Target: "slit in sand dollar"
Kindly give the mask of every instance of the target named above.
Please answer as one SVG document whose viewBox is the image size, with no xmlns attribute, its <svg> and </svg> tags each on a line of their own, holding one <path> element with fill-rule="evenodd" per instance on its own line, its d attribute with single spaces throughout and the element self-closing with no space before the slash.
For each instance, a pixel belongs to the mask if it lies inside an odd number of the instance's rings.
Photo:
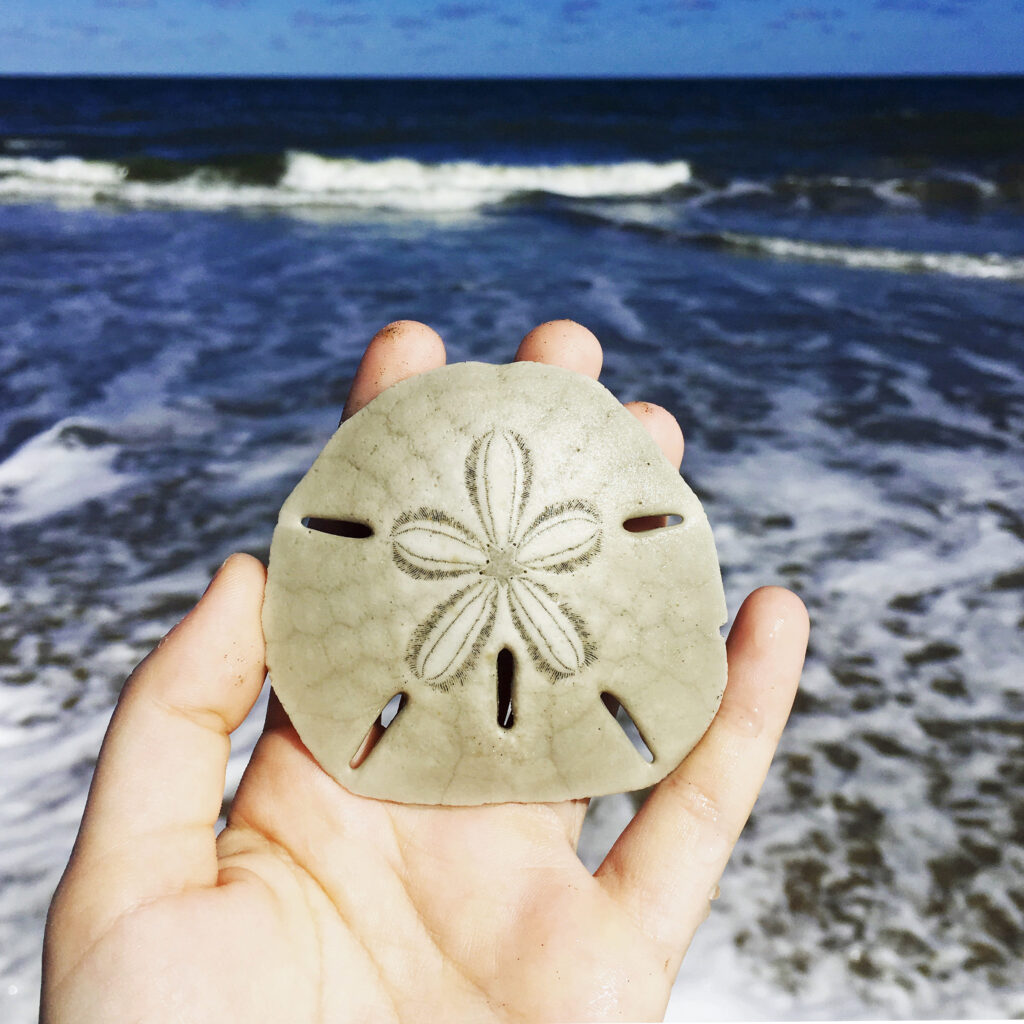
<svg viewBox="0 0 1024 1024">
<path fill-rule="evenodd" d="M 403 802 L 464 805 L 509 801 L 548 802 L 643 788 L 663 779 L 700 739 L 718 708 L 726 682 L 724 594 L 712 534 L 700 502 L 635 418 L 599 383 L 569 370 L 522 361 L 502 367 L 468 362 L 424 373 L 392 386 L 340 427 L 282 507 L 272 542 L 263 620 L 272 684 L 307 748 L 329 774 L 354 793 Z M 609 695 L 629 712 L 610 713 Z"/>
</svg>

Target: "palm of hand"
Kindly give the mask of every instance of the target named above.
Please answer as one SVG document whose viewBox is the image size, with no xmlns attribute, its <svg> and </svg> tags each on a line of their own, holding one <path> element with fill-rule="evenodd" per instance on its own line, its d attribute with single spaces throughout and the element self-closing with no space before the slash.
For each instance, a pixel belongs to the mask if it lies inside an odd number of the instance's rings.
<svg viewBox="0 0 1024 1024">
<path fill-rule="evenodd" d="M 364 799 L 341 790 L 308 761 L 289 728 L 268 738 L 253 765 L 252 784 L 241 789 L 232 814 L 234 824 L 221 837 L 222 872 L 241 881 L 249 874 L 273 897 L 268 908 L 288 906 L 291 921 L 277 921 L 286 946 L 305 951 L 295 959 L 304 984 L 286 983 L 284 994 L 294 1020 L 294 991 L 309 992 L 308 1019 L 517 1020 L 641 1019 L 661 1014 L 675 969 L 608 895 L 575 855 L 575 842 L 584 809 L 582 804 L 515 805 L 457 808 L 407 806 Z M 273 788 L 282 785 L 302 797 L 284 808 Z"/>
<path fill-rule="evenodd" d="M 51 908 L 44 958 L 43 1019 L 50 1022 L 123 1021 L 512 1021 L 654 1019 L 662 1015 L 679 964 L 762 781 L 795 689 L 806 639 L 806 614 L 792 594 L 772 589 L 755 592 L 740 611 L 729 641 L 730 681 L 721 711 L 699 747 L 655 791 L 593 876 L 575 855 L 586 802 L 426 808 L 371 800 L 344 791 L 316 765 L 279 708 L 273 710 L 231 808 L 227 828 L 214 839 L 231 732 L 255 702 L 264 674 L 260 621 L 263 569 L 255 560 L 238 555 L 227 562 L 197 607 L 132 675 L 108 730 L 76 848 Z M 393 380 L 437 363 L 437 351 L 414 325 L 380 333 L 363 360 L 349 403 L 362 404 Z M 593 336 L 565 324 L 540 327 L 525 339 L 519 357 L 560 363 L 595 375 Z M 632 409 L 672 458 L 673 436 L 660 409 Z"/>
<path fill-rule="evenodd" d="M 346 1020 L 468 1020 L 472 1021 L 650 1019 L 661 1015 L 679 961 L 676 953 L 645 935 L 577 858 L 574 847 L 585 809 L 582 802 L 454 808 L 409 806 L 370 800 L 343 791 L 313 763 L 289 724 L 270 729 L 260 741 L 217 844 L 217 886 L 166 895 L 122 915 L 61 984 L 61 1005 L 77 1009 L 56 1014 L 54 1019 L 161 1020 L 176 1006 L 188 1006 L 188 1021 L 304 1022 Z M 96 1011 L 77 1016 L 100 998 Z"/>
</svg>

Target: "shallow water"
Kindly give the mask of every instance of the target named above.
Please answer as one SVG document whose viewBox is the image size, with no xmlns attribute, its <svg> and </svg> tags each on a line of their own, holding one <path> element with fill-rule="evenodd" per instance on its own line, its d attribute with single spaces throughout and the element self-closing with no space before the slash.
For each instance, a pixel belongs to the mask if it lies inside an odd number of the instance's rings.
<svg viewBox="0 0 1024 1024">
<path fill-rule="evenodd" d="M 196 598 L 223 557 L 239 548 L 265 558 L 278 506 L 332 431 L 363 345 L 382 323 L 405 316 L 431 322 L 447 340 L 451 359 L 505 360 L 534 323 L 569 315 L 593 328 L 607 350 L 603 381 L 623 400 L 652 399 L 677 413 L 688 441 L 683 473 L 701 496 L 715 530 L 731 610 L 760 583 L 787 584 L 807 601 L 814 627 L 803 689 L 768 783 L 678 985 L 672 1017 L 1009 1016 L 1024 1013 L 1024 682 L 1024 293 L 1013 269 L 1021 259 L 1020 211 L 1006 195 L 991 209 L 874 207 L 841 214 L 783 199 L 777 187 L 765 210 L 748 202 L 711 214 L 690 196 L 482 200 L 444 211 L 233 203 L 218 210 L 190 203 L 22 195 L 0 205 L 0 818 L 0 1017 L 17 1022 L 33 1018 L 43 914 L 70 847 L 105 723 L 123 677 Z M 828 259 L 708 239 L 723 231 L 868 250 L 968 255 L 980 261 L 966 277 L 942 266 Z M 630 810 L 626 798 L 608 798 L 593 810 L 583 853 L 592 864 Z M 232 785 L 258 729 L 253 720 L 237 739 Z M 653 164 L 694 154 L 631 153 Z M 77 149 L 80 160 L 112 162 L 112 153 Z"/>
</svg>

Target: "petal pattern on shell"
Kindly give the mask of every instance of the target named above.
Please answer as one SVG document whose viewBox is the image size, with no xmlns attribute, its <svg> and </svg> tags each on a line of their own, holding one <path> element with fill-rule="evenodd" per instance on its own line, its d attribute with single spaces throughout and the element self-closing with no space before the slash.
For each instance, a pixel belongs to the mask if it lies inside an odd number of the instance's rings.
<svg viewBox="0 0 1024 1024">
<path fill-rule="evenodd" d="M 427 620 L 418 627 L 413 635 L 408 654 L 408 661 L 416 676 L 429 684 L 445 688 L 471 666 L 492 628 L 496 613 L 498 585 L 492 578 L 481 578 L 453 595 L 435 608 Z"/>
<path fill-rule="evenodd" d="M 516 577 L 509 581 L 508 590 L 509 608 L 516 626 L 526 642 L 531 654 L 538 666 L 554 678 L 561 678 L 576 673 L 593 660 L 594 648 L 581 618 L 567 606 L 559 603 L 555 595 L 544 586 L 525 577 Z"/>
<path fill-rule="evenodd" d="M 517 561 L 527 569 L 541 569 L 554 572 L 567 572 L 585 564 L 600 550 L 601 538 L 600 520 L 596 508 L 590 503 L 577 499 L 548 506 L 533 522 L 524 535 L 518 549 Z"/>
<path fill-rule="evenodd" d="M 422 508 L 412 513 L 405 513 L 396 520 L 391 532 L 394 560 L 398 567 L 416 579 L 438 579 L 476 572 L 486 563 L 487 557 L 480 540 L 459 521 L 443 512 L 434 509 Z"/>
<path fill-rule="evenodd" d="M 502 547 L 515 540 L 532 482 L 532 458 L 522 437 L 511 431 L 493 430 L 474 440 L 465 464 L 465 480 L 469 495 L 490 543 Z"/>
</svg>

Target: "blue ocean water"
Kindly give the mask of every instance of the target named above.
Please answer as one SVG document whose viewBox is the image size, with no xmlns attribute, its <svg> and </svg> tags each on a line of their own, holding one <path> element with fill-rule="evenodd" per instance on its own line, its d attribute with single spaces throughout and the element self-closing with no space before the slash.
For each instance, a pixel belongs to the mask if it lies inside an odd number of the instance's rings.
<svg viewBox="0 0 1024 1024">
<path fill-rule="evenodd" d="M 265 557 L 278 506 L 332 431 L 363 345 L 380 325 L 403 316 L 427 321 L 447 339 L 451 359 L 506 360 L 533 324 L 566 315 L 590 326 L 606 346 L 604 381 L 622 400 L 651 399 L 676 413 L 688 438 L 683 473 L 701 496 L 715 530 L 731 610 L 757 584 L 781 582 L 802 594 L 814 621 L 805 685 L 770 780 L 680 979 L 673 1017 L 1008 1016 L 1024 1013 L 1024 641 L 1024 79 L 419 82 L 0 79 L 0 566 L 0 1017 L 33 1019 L 43 914 L 71 844 L 105 722 L 124 676 L 199 594 L 213 569 L 235 548 Z M 623 798 L 596 803 L 583 852 L 592 861 L 632 805 Z M 230 778 L 236 780 L 257 725 L 241 732 Z"/>
</svg>

